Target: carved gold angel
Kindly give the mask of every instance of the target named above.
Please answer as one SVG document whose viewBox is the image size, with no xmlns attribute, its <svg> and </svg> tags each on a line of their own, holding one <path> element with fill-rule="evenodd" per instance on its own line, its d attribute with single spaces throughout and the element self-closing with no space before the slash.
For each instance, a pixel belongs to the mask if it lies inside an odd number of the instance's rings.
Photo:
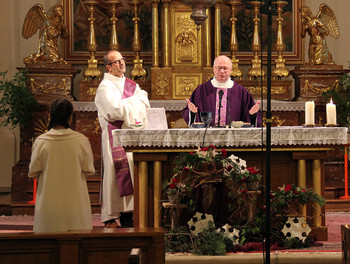
<svg viewBox="0 0 350 264">
<path fill-rule="evenodd" d="M 324 3 L 320 5 L 318 14 L 314 17 L 309 7 L 305 6 L 300 7 L 300 11 L 302 19 L 302 26 L 301 35 L 304 39 L 306 32 L 309 34 L 310 38 L 308 54 L 309 58 L 309 64 L 334 64 L 331 53 L 329 52 L 325 38 L 329 35 L 332 37 L 337 39 L 339 36 L 339 30 L 336 18 L 333 12 L 330 7 L 329 7 Z"/>
<path fill-rule="evenodd" d="M 63 9 L 62 5 L 58 4 L 50 8 L 46 14 L 41 4 L 36 4 L 29 10 L 25 18 L 22 30 L 22 36 L 26 39 L 32 37 L 40 28 L 39 35 L 38 51 L 28 57 L 24 58 L 24 62 L 27 64 L 44 62 L 49 63 L 66 63 L 60 56 L 57 41 L 59 37 L 65 38 L 69 35 L 64 25 L 63 18 Z"/>
</svg>

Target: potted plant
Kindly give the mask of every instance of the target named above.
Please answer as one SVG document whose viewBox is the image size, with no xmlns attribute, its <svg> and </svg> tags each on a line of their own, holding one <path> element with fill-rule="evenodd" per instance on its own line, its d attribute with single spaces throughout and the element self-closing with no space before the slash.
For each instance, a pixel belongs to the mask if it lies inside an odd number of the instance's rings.
<svg viewBox="0 0 350 264">
<path fill-rule="evenodd" d="M 6 126 L 11 124 L 11 130 L 17 126 L 26 126 L 33 118 L 33 110 L 39 105 L 26 85 L 27 79 L 27 75 L 25 71 L 18 71 L 15 75 L 12 80 L 6 80 L 7 71 L 3 71 L 5 72 L 0 72 L 0 91 L 1 95 L 0 102 L 0 117 L 4 119 L 1 121 L 0 126 Z"/>
<path fill-rule="evenodd" d="M 166 183 L 164 187 L 165 191 L 165 193 L 167 196 L 169 200 L 169 202 L 173 204 L 177 202 L 178 198 L 186 191 L 186 186 L 182 183 L 177 180 L 178 179 L 172 178 L 171 181 Z"/>
</svg>

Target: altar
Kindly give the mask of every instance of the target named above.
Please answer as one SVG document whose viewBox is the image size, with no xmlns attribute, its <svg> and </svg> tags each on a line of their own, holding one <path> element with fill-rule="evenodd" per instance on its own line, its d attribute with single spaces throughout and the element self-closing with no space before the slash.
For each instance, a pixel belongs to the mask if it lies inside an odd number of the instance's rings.
<svg viewBox="0 0 350 264">
<path fill-rule="evenodd" d="M 202 129 L 178 129 L 156 130 L 127 129 L 113 131 L 114 145 L 120 144 L 128 151 L 134 152 L 135 171 L 135 196 L 134 223 L 136 227 L 161 226 L 161 183 L 162 179 L 171 177 L 171 155 L 186 151 L 193 151 L 201 146 L 212 144 L 218 148 L 224 148 L 229 152 L 247 160 L 248 166 L 255 166 L 265 172 L 264 163 L 266 152 L 266 128 L 210 128 L 206 130 Z M 326 152 L 338 145 L 347 144 L 347 127 L 317 127 L 307 128 L 299 126 L 292 127 L 271 127 L 271 189 L 290 183 L 294 183 L 304 187 L 312 188 L 319 195 L 324 196 L 325 176 L 325 162 Z M 313 215 L 313 225 L 317 228 L 324 228 L 324 208 L 316 207 L 309 214 Z M 306 208 L 304 208 L 302 214 L 306 216 Z"/>
</svg>

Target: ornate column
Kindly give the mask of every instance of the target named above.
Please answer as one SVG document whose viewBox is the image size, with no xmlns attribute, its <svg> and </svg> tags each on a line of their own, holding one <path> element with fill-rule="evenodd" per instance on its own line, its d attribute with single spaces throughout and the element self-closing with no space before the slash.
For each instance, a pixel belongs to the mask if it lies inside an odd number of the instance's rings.
<svg viewBox="0 0 350 264">
<path fill-rule="evenodd" d="M 276 60 L 275 59 L 276 66 L 272 71 L 272 77 L 276 79 L 280 79 L 283 77 L 288 77 L 290 71 L 286 68 L 285 63 L 285 58 L 284 60 L 282 54 L 285 48 L 285 46 L 283 42 L 282 29 L 283 17 L 282 19 L 283 7 L 289 2 L 283 1 L 277 1 L 273 3 L 277 5 L 277 15 L 278 13 L 277 22 L 277 35 L 276 48 L 278 56 Z"/>
<path fill-rule="evenodd" d="M 163 67 L 168 68 L 169 66 L 169 33 L 170 35 L 169 28 L 169 5 L 171 0 L 164 0 L 163 3 L 163 17 L 164 21 L 163 40 L 163 55 L 162 53 L 163 59 Z"/>
<path fill-rule="evenodd" d="M 261 46 L 259 34 L 259 24 L 260 20 L 258 16 L 261 3 L 260 1 L 250 1 L 249 3 L 253 5 L 254 13 L 254 20 L 253 18 L 254 24 L 254 31 L 252 48 L 254 56 L 253 60 L 252 61 L 252 66 L 248 71 L 248 76 L 250 80 L 253 78 L 255 79 L 260 77 L 264 77 L 266 75 L 265 71 L 261 68 L 261 59 L 259 59 L 259 54 L 261 50 L 260 46 Z"/>
<path fill-rule="evenodd" d="M 215 5 L 215 12 L 214 31 L 214 56 L 215 58 L 221 54 L 221 29 L 220 16 L 220 12 L 221 0 L 219 0 Z"/>
<path fill-rule="evenodd" d="M 144 80 L 147 74 L 145 70 L 142 65 L 143 61 L 140 57 L 141 45 L 140 39 L 139 24 L 140 19 L 138 16 L 138 11 L 139 7 L 143 4 L 143 2 L 138 0 L 130 0 L 129 3 L 133 8 L 134 16 L 133 20 L 134 22 L 134 36 L 133 41 L 132 48 L 135 53 L 134 66 L 130 74 L 132 79 L 135 80 Z"/>
<path fill-rule="evenodd" d="M 152 67 L 157 68 L 159 67 L 159 32 L 158 28 L 159 24 L 158 19 L 158 8 L 159 0 L 153 0 L 152 3 L 152 39 L 153 37 L 152 46 Z"/>
</svg>

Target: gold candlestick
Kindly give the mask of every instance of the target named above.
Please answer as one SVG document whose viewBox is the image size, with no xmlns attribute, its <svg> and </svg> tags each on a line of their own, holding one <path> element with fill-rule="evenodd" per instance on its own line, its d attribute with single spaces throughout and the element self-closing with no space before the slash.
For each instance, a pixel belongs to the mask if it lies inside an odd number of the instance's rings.
<svg viewBox="0 0 350 264">
<path fill-rule="evenodd" d="M 118 37 L 117 35 L 116 24 L 118 20 L 117 16 L 116 18 L 116 13 L 117 7 L 121 5 L 121 1 L 119 0 L 106 0 L 105 3 L 110 4 L 112 8 L 112 17 L 110 18 L 112 26 L 110 42 L 109 47 L 110 50 L 119 50 Z"/>
<path fill-rule="evenodd" d="M 94 20 L 95 22 L 94 14 L 95 10 L 94 9 L 94 5 L 99 3 L 99 1 L 95 0 L 85 0 L 84 3 L 85 4 L 89 5 L 90 18 L 89 16 L 88 20 L 90 23 L 90 34 L 88 46 L 88 49 L 90 53 L 90 58 L 88 61 L 88 67 L 83 74 L 86 81 L 89 77 L 93 79 L 100 79 L 102 75 L 102 73 L 98 68 L 98 60 L 95 59 L 95 55 L 97 46 L 94 28 Z"/>
<path fill-rule="evenodd" d="M 283 77 L 288 77 L 290 71 L 286 68 L 285 63 L 285 58 L 284 60 L 282 54 L 285 48 L 284 41 L 283 43 L 282 29 L 283 17 L 282 19 L 283 7 L 289 2 L 283 1 L 275 1 L 274 4 L 277 5 L 277 12 L 278 16 L 276 20 L 277 20 L 277 35 L 276 48 L 278 56 L 276 60 L 275 59 L 276 66 L 272 71 L 272 77 L 276 79 L 276 78 L 280 79 Z"/>
<path fill-rule="evenodd" d="M 231 19 L 230 17 L 231 25 L 231 33 L 230 46 L 231 54 L 232 66 L 231 77 L 241 79 L 242 75 L 242 71 L 239 67 L 239 61 L 236 57 L 236 53 L 238 50 L 239 46 L 236 33 L 236 23 L 237 19 L 235 16 L 235 7 L 241 4 L 241 0 L 227 0 L 225 4 L 231 6 Z"/>
<path fill-rule="evenodd" d="M 134 16 L 133 20 L 134 22 L 134 36 L 133 40 L 132 49 L 135 53 L 134 66 L 130 74 L 132 79 L 135 80 L 144 80 L 147 74 L 145 70 L 142 65 L 143 61 L 140 57 L 141 46 L 139 28 L 139 23 L 140 19 L 138 16 L 138 11 L 139 7 L 143 4 L 143 2 L 138 0 L 130 0 L 129 3 L 133 8 Z"/>
<path fill-rule="evenodd" d="M 249 69 L 247 74 L 250 79 L 255 78 L 263 77 L 267 74 L 265 72 L 261 67 L 261 59 L 259 59 L 259 54 L 261 50 L 260 46 L 259 28 L 259 24 L 260 20 L 258 16 L 259 12 L 259 8 L 262 2 L 258 1 L 250 1 L 249 3 L 253 5 L 254 11 L 254 17 L 253 22 L 254 20 L 254 31 L 252 48 L 254 56 L 254 57 L 252 61 L 252 67 Z"/>
</svg>

